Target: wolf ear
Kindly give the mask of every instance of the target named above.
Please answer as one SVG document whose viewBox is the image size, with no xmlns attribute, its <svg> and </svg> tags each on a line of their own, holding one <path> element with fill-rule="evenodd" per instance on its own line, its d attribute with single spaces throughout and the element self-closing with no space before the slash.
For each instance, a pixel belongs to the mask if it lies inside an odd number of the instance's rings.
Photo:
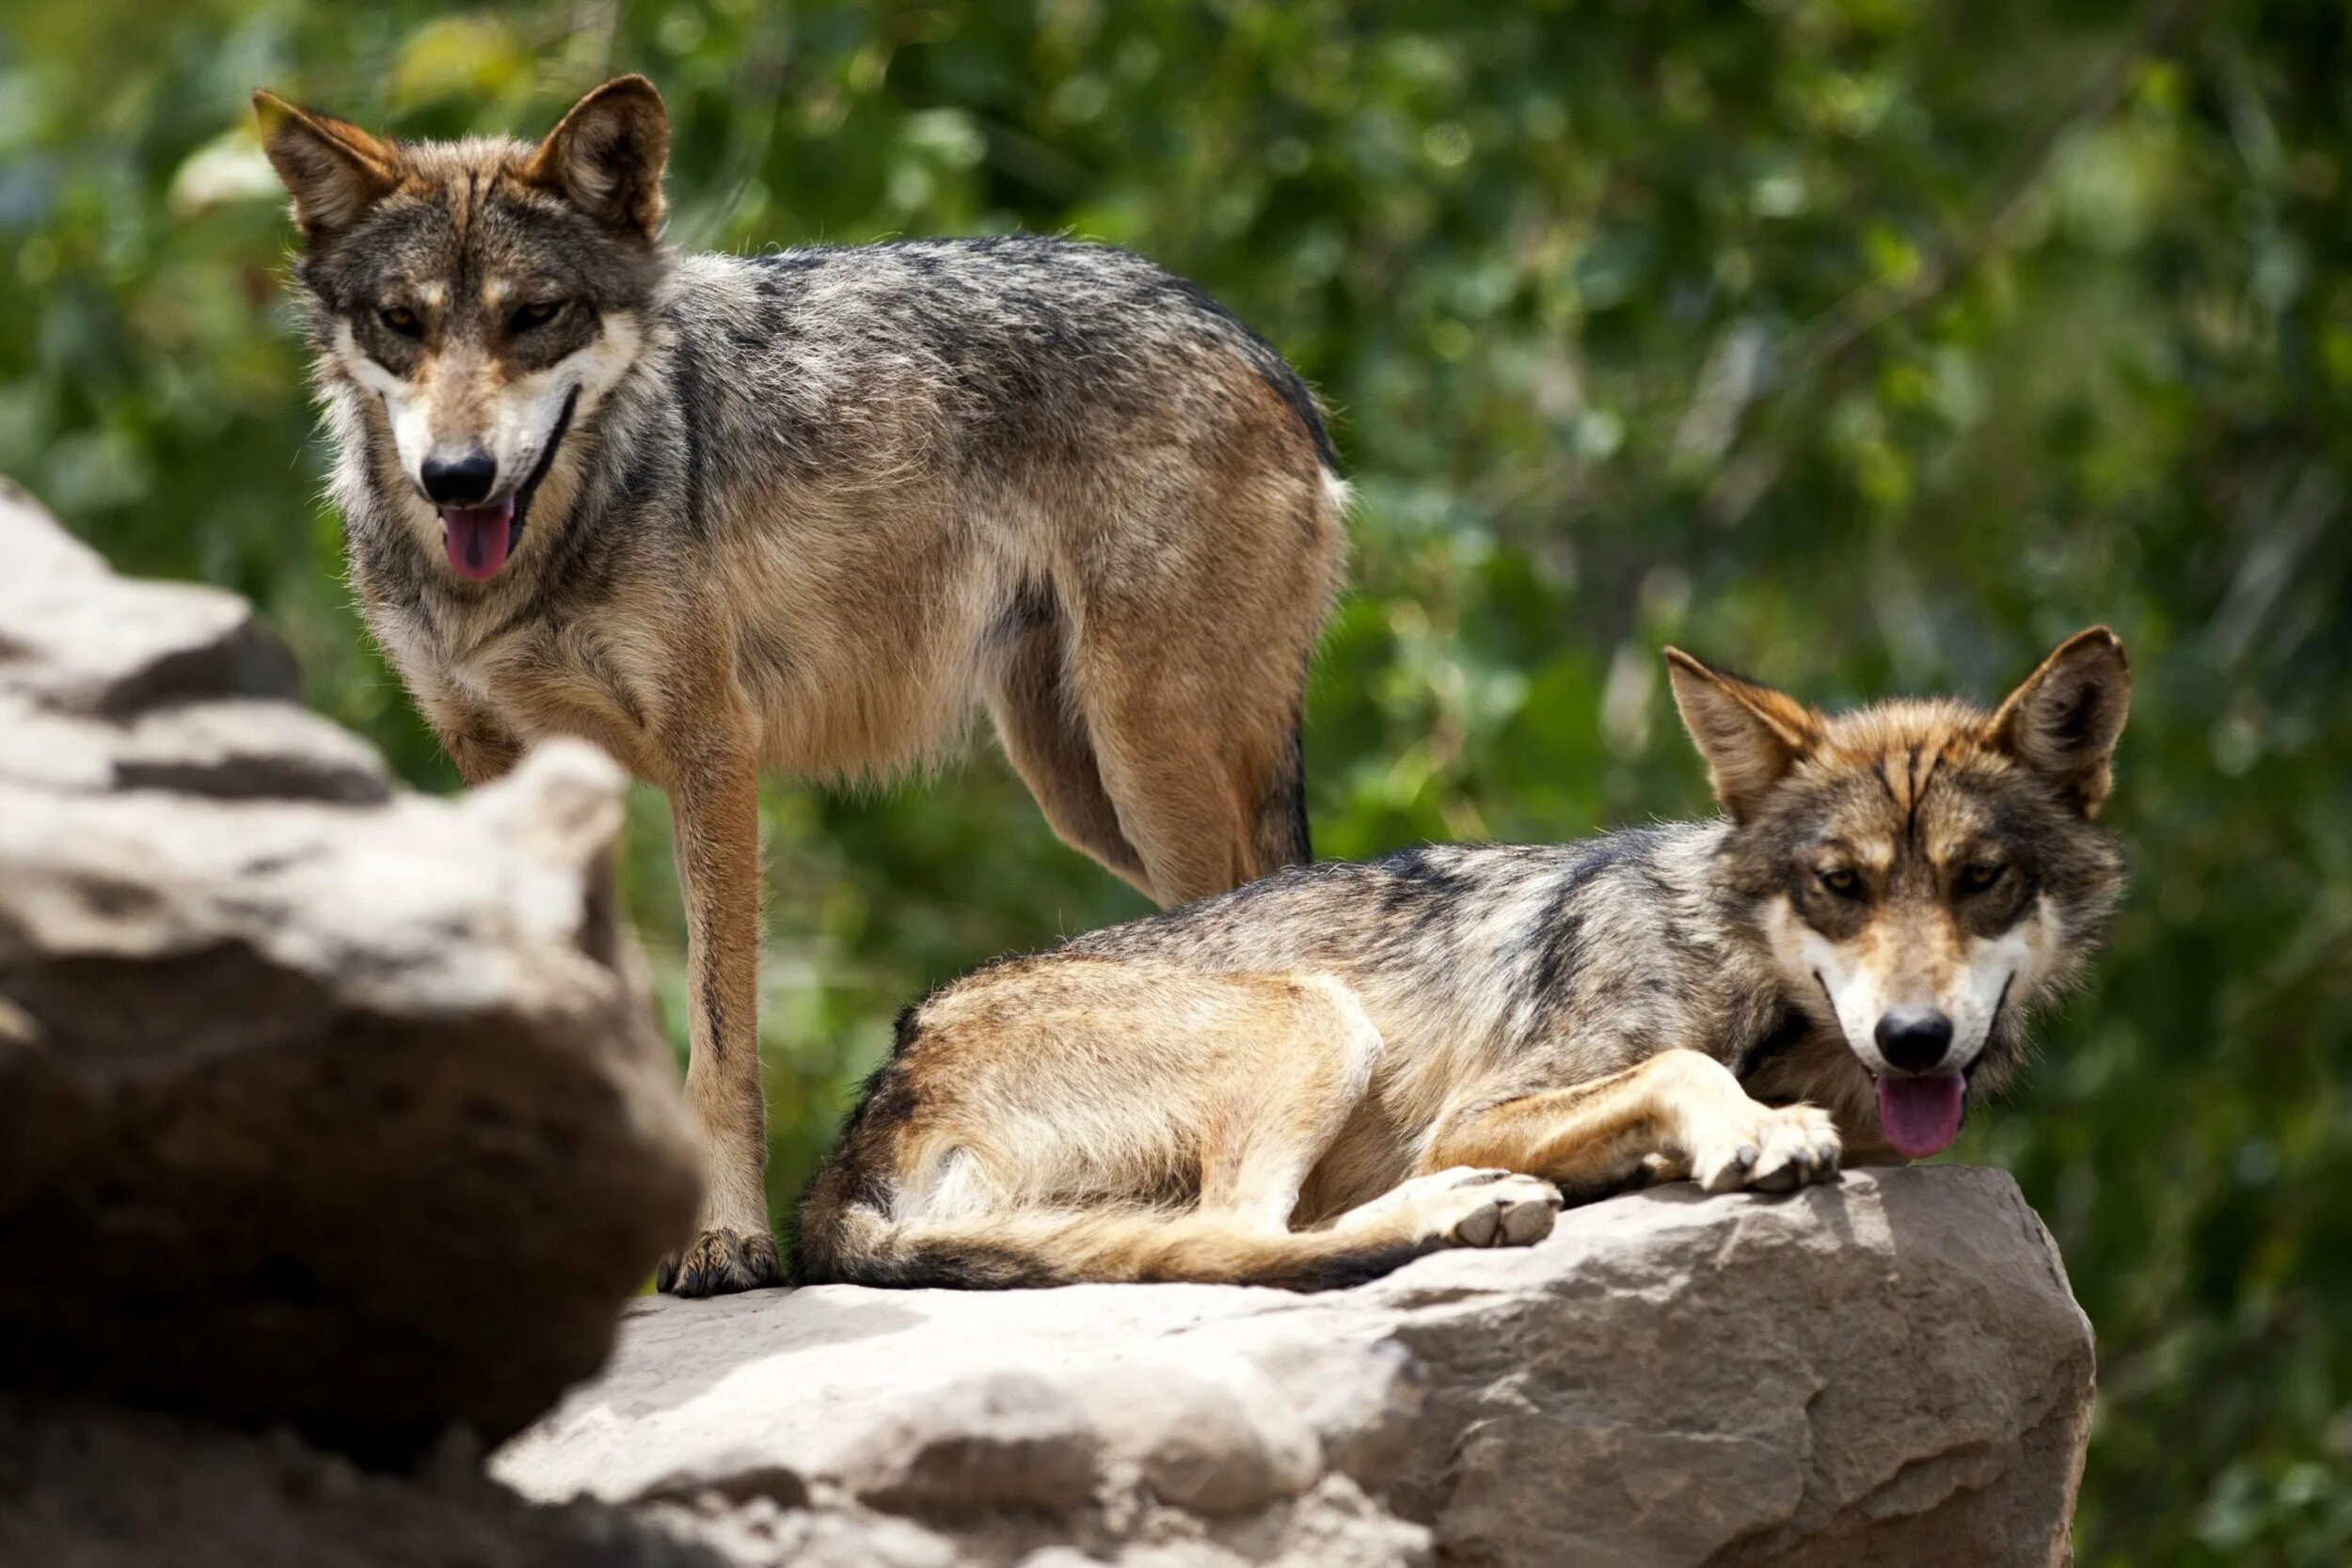
<svg viewBox="0 0 2352 1568">
<path fill-rule="evenodd" d="M 396 186 L 393 151 L 389 144 L 343 120 L 298 107 L 264 90 L 256 90 L 251 96 L 266 155 L 293 200 L 293 217 L 308 240 L 314 244 L 353 223 Z"/>
<path fill-rule="evenodd" d="M 607 82 L 581 97 L 533 151 L 524 170 L 524 179 L 562 197 L 601 224 L 649 239 L 659 230 L 664 214 L 662 179 L 671 135 L 666 109 L 653 84 L 642 75 L 629 74 Z"/>
<path fill-rule="evenodd" d="M 1736 821 L 1745 821 L 1764 795 L 1784 777 L 1818 736 L 1820 720 L 1810 709 L 1774 689 L 1714 670 L 1676 647 L 1664 649 L 1675 699 L 1683 722 L 1708 767 L 1716 800 Z"/>
<path fill-rule="evenodd" d="M 1708 760 L 1708 779 L 1715 787 L 1715 799 L 1737 823 L 1745 823 L 1766 792 L 1787 776 L 1820 733 L 1820 716 L 1793 697 L 1702 664 L 1680 649 L 1665 650 L 1665 672 L 1675 684 L 1675 703 L 1700 755 Z"/>
<path fill-rule="evenodd" d="M 2094 816 L 2110 791 L 2112 752 L 2127 718 L 2130 695 L 2129 670 L 2121 640 L 2106 626 L 2078 632 L 2052 653 L 2002 704 L 1988 726 L 1993 747 L 2050 780 L 2085 816 Z"/>
</svg>

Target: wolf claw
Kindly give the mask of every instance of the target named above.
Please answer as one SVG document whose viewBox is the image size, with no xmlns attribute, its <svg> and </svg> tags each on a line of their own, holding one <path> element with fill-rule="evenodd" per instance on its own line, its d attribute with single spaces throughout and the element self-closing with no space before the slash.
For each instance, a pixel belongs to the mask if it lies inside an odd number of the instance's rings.
<svg viewBox="0 0 2352 1568">
<path fill-rule="evenodd" d="M 681 1253 L 665 1256 L 656 1269 L 656 1288 L 662 1292 L 691 1298 L 739 1292 L 782 1284 L 782 1273 L 774 1239 L 768 1233 L 748 1234 L 726 1228 L 710 1228 L 698 1233 Z"/>
</svg>

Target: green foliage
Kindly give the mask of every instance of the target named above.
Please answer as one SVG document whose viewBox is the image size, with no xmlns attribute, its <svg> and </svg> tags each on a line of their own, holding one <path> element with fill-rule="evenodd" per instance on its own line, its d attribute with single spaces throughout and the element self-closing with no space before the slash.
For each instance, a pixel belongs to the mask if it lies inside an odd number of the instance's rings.
<svg viewBox="0 0 2352 1568">
<path fill-rule="evenodd" d="M 12 0 L 0 19 L 0 462 L 133 571 L 217 579 L 262 600 L 301 654 L 317 705 L 382 742 L 411 779 L 447 788 L 451 776 L 350 614 L 278 276 L 290 235 L 242 113 L 260 83 L 406 135 L 538 127 L 608 70 L 648 71 L 676 115 L 675 233 L 723 247 L 1028 228 L 1128 243 L 1204 284 L 1287 351 L 1328 397 L 1359 496 L 1355 584 L 1321 659 L 1308 729 L 1313 818 L 1324 853 L 1354 856 L 1428 837 L 1560 837 L 1705 803 L 1657 674 L 1669 638 L 1827 701 L 1947 688 L 1992 698 L 2062 634 L 2104 619 L 2126 637 L 2139 682 L 2112 815 L 2134 847 L 2138 881 L 2092 990 L 2049 1027 L 2030 1087 L 1970 1131 L 1965 1155 L 2012 1168 L 2058 1234 L 2101 1341 L 2104 1396 L 2078 1528 L 2085 1564 L 2335 1563 L 2352 1550 L 2352 43 L 2341 0 L 2169 6 L 2162 21 L 2092 0 L 1350 4 L 1327 0 L 1041 0 L 1033 6 L 546 3 L 468 13 L 300 0 Z M 778 1201 L 787 1202 L 902 1002 L 974 960 L 1135 911 L 1137 901 L 1052 840 L 1001 762 L 990 757 L 873 799 L 772 792 L 767 1016 Z M 631 904 L 675 990 L 679 923 L 659 799 L 643 798 L 632 843 Z"/>
</svg>

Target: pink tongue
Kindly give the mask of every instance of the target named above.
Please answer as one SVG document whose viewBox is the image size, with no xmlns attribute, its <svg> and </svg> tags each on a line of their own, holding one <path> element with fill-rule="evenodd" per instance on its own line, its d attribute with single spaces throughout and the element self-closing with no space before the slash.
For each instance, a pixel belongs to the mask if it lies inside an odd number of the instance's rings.
<svg viewBox="0 0 2352 1568">
<path fill-rule="evenodd" d="M 510 497 L 492 506 L 469 508 L 444 508 L 439 512 L 445 528 L 445 547 L 451 565 L 461 576 L 473 580 L 485 580 L 495 576 L 507 559 L 516 501 Z"/>
<path fill-rule="evenodd" d="M 1942 1151 L 1955 1139 L 1961 1127 L 1965 1085 L 1960 1073 L 1928 1076 L 1881 1074 L 1876 1080 L 1877 1097 L 1883 1130 L 1893 1148 L 1905 1158 L 1921 1159 Z"/>
</svg>

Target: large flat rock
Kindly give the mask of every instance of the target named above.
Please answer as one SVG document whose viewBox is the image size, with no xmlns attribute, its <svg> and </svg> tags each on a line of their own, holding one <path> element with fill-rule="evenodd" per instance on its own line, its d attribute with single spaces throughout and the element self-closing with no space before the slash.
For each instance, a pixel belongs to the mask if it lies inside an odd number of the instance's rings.
<svg viewBox="0 0 2352 1568">
<path fill-rule="evenodd" d="M 253 1426 L 283 1423 L 356 1451 L 390 1457 L 461 1424 L 495 1440 L 516 1431 L 603 1362 L 617 1310 L 690 1227 L 696 1199 L 695 1137 L 608 895 L 624 777 L 603 755 L 579 744 L 543 748 L 498 785 L 452 801 L 398 791 L 367 746 L 291 705 L 293 664 L 243 602 L 215 590 L 121 580 L 15 492 L 0 487 L 0 1388 L 101 1396 Z"/>
<path fill-rule="evenodd" d="M 707 1302 L 643 1301 L 631 1308 L 612 1369 L 494 1457 L 493 1472 L 532 1497 L 633 1503 L 756 1497 L 793 1513 L 929 1531 L 941 1560 L 1061 1562 L 1059 1542 L 1123 1561 L 1581 1565 L 2052 1563 L 2062 1560 L 2092 1402 L 2092 1342 L 2049 1237 L 2005 1173 L 1945 1167 L 1861 1173 L 1789 1197 L 1707 1196 L 1682 1184 L 1567 1212 L 1548 1242 L 1526 1251 L 1439 1253 L 1358 1291 L 1313 1296 L 1216 1286 L 1109 1286 L 985 1294 L 831 1287 Z"/>
</svg>

